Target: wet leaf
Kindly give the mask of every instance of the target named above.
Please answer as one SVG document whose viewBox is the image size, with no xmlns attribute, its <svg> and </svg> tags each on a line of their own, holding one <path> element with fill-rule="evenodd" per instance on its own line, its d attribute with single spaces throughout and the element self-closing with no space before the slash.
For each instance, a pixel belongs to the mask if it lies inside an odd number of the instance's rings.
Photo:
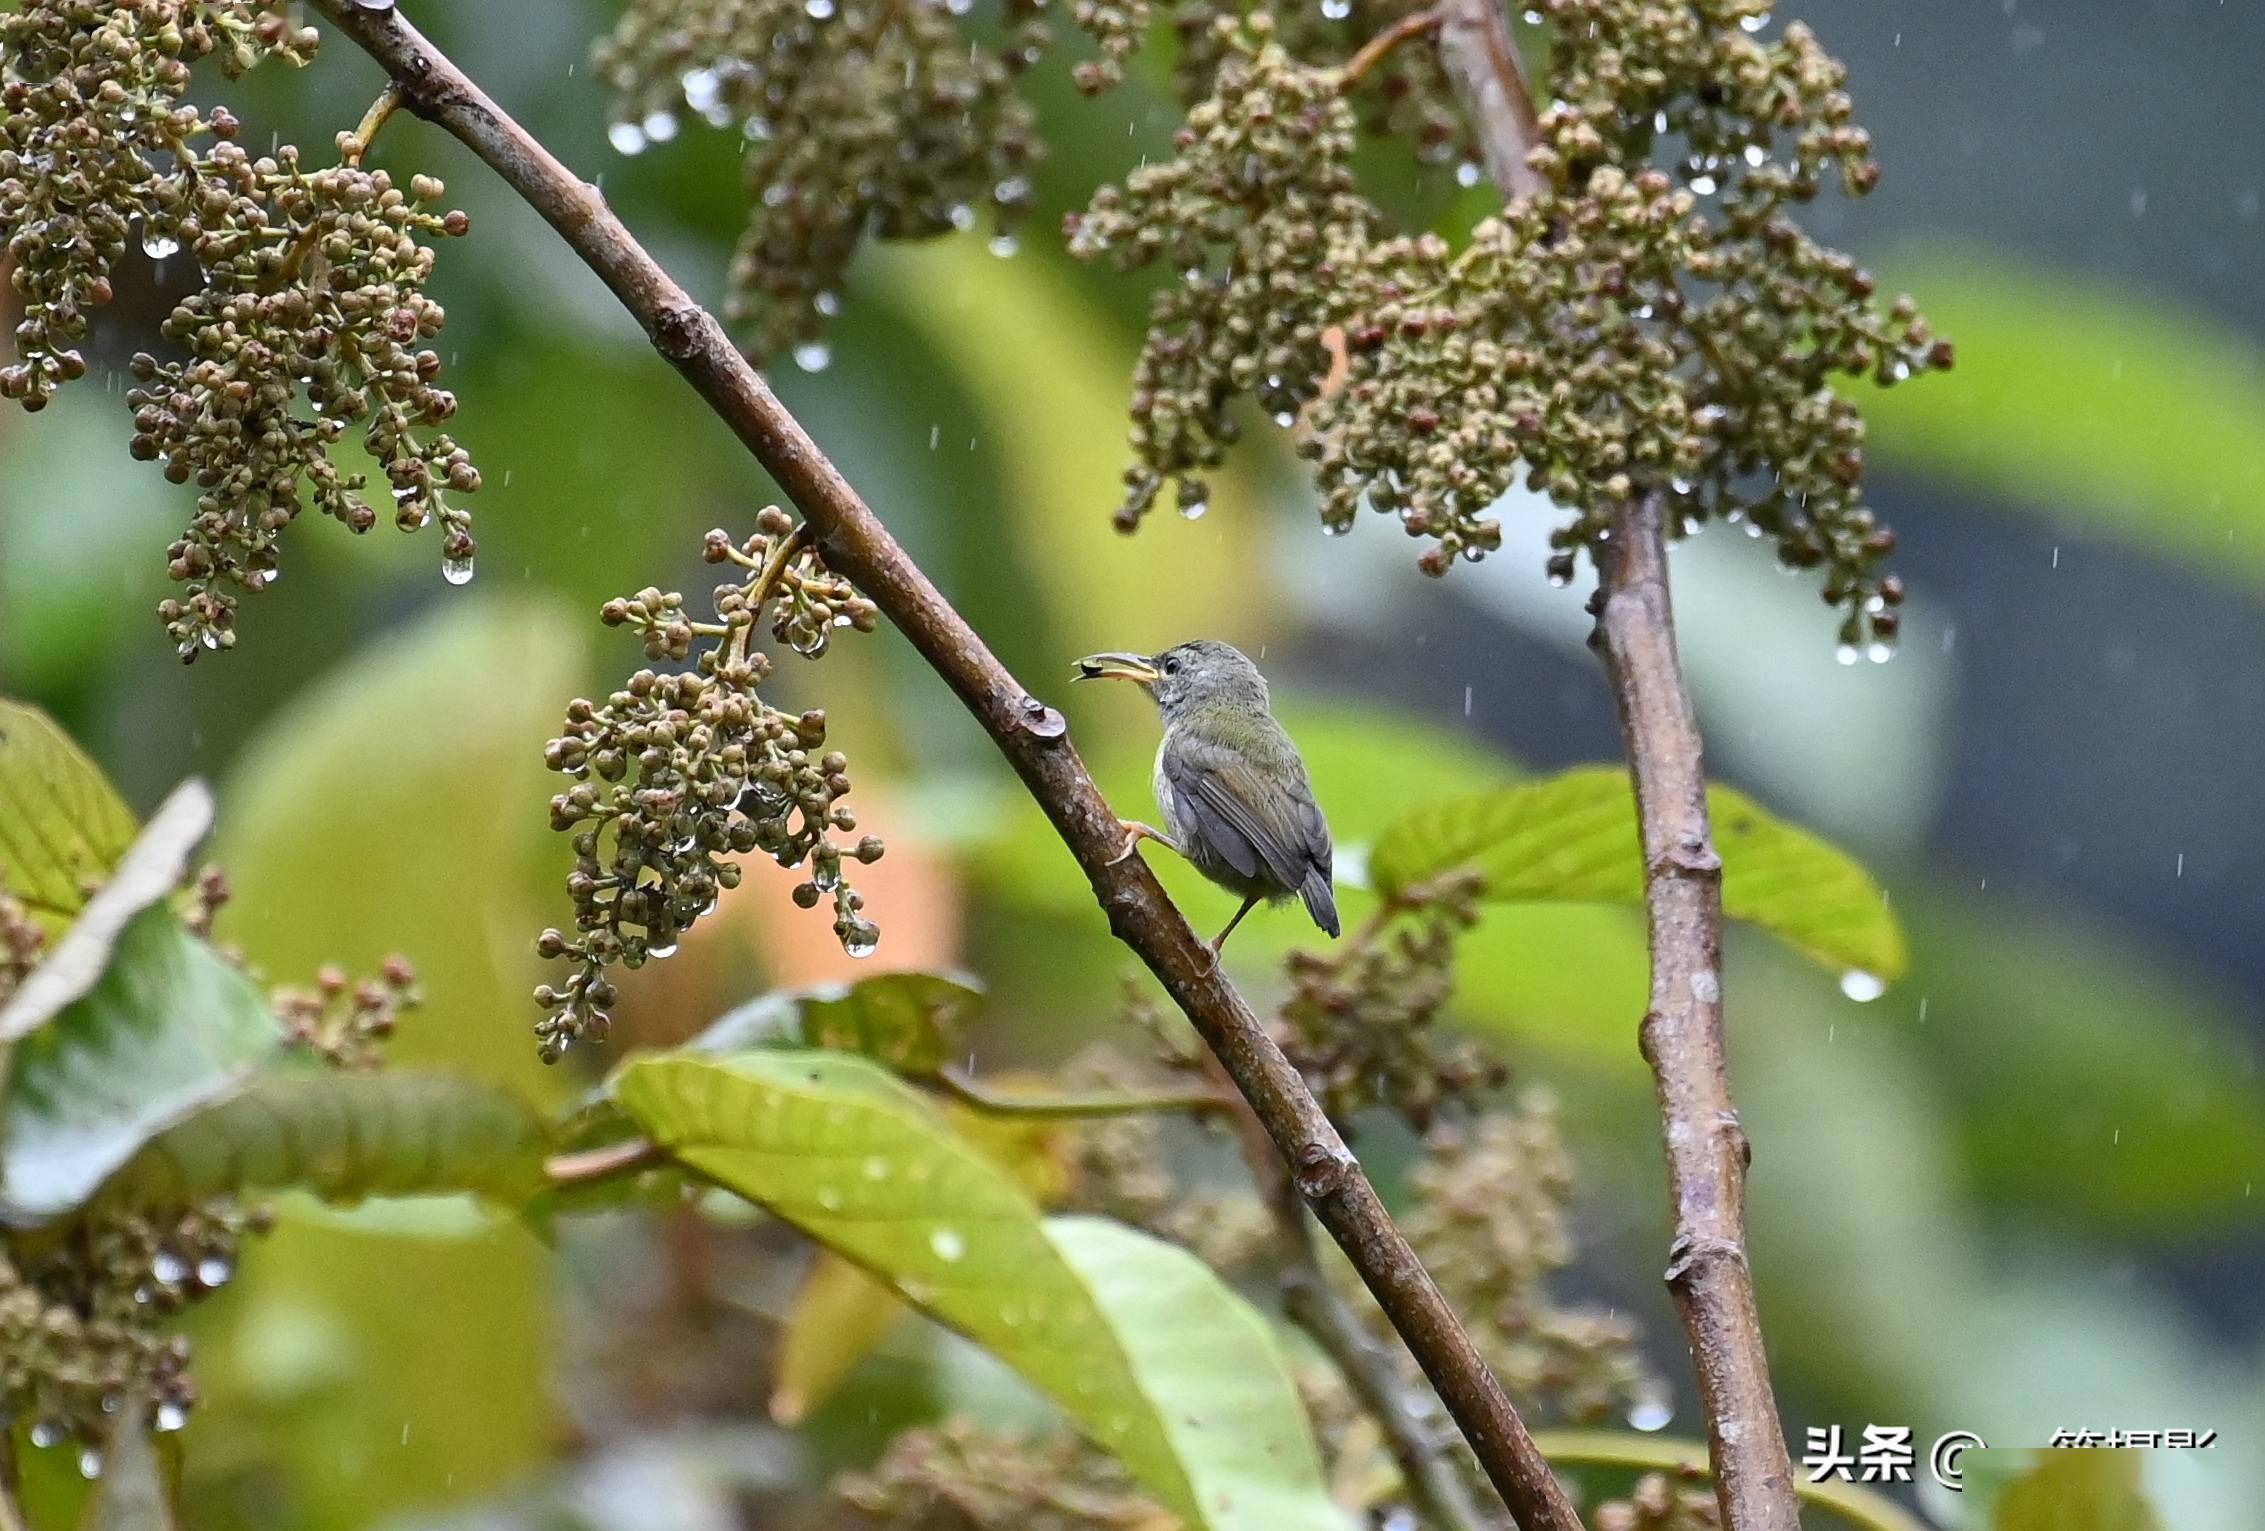
<svg viewBox="0 0 2265 1531">
<path fill-rule="evenodd" d="M 2164 1522 L 2157 1515 L 2142 1484 L 2143 1455 L 2125 1450 L 2077 1448 L 2038 1451 L 2034 1467 L 2003 1485 L 1996 1500 L 1992 1531 L 2162 1531 Z"/>
<path fill-rule="evenodd" d="M 500 1088 L 453 1076 L 409 1071 L 346 1072 L 311 1066 L 272 1070 L 157 1136 L 110 1178 L 98 1196 L 104 1205 L 173 1208 L 225 1193 L 303 1189 L 330 1201 L 474 1191 L 507 1205 L 520 1202 L 541 1186 L 546 1137 L 542 1122 L 519 1098 Z"/>
<path fill-rule="evenodd" d="M 1629 783 L 1619 767 L 1583 767 L 1543 780 L 1432 804 L 1406 816 L 1379 839 L 1370 856 L 1370 875 L 1380 893 L 1396 893 L 1452 870 L 1467 869 L 1481 875 L 1488 900 L 1641 903 L 1643 871 Z M 1880 886 L 1852 858 L 1819 838 L 1776 818 L 1735 788 L 1710 787 L 1709 804 L 1717 850 L 1722 857 L 1725 912 L 1766 929 L 1823 964 L 1888 979 L 1899 976 L 1909 962 L 1905 938 Z"/>
<path fill-rule="evenodd" d="M 89 886 L 105 879 L 136 837 L 137 821 L 99 767 L 39 708 L 0 698 L 0 885 L 59 928 L 80 910 Z"/>
<path fill-rule="evenodd" d="M 73 1209 L 155 1136 L 229 1092 L 276 1052 L 282 1033 L 258 991 L 161 903 L 134 915 L 116 941 L 107 966 L 89 990 L 14 1045 L 5 1095 L 4 1162 L 0 1172 L 0 1218 L 15 1222 L 39 1221 Z"/>
<path fill-rule="evenodd" d="M 905 1074 L 933 1074 L 957 1047 L 956 1030 L 981 1002 L 981 985 L 966 976 L 919 971 L 877 973 L 849 984 L 827 984 L 768 994 L 726 1013 L 686 1045 L 688 1051 L 721 1054 L 762 1046 L 814 1048 L 869 1056 Z"/>
<path fill-rule="evenodd" d="M 906 1312 L 904 1303 L 892 1290 L 856 1264 L 824 1248 L 815 1258 L 782 1323 L 780 1352 L 769 1407 L 773 1420 L 790 1428 L 830 1397 L 840 1382 Z"/>
<path fill-rule="evenodd" d="M 1117 1455 L 1146 1488 L 1195 1527 L 1342 1530 L 1324 1487 L 1317 1453 L 1281 1353 L 1264 1321 L 1190 1254 L 1138 1233 L 1085 1219 L 1044 1220 L 1029 1195 L 981 1152 L 956 1139 L 936 1109 L 873 1062 L 834 1054 L 757 1052 L 721 1059 L 662 1057 L 631 1061 L 617 1077 L 616 1099 L 680 1160 L 768 1209 L 874 1274 L 923 1311 L 985 1345 L 1056 1402 L 1080 1429 Z"/>
</svg>

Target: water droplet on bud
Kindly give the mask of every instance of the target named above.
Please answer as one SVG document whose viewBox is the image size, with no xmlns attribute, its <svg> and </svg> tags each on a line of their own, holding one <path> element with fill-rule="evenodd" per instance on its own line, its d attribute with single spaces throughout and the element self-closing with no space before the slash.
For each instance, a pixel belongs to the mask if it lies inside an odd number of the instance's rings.
<svg viewBox="0 0 2265 1531">
<path fill-rule="evenodd" d="M 1836 650 L 1836 658 L 1839 663 L 1845 666 L 1854 665 L 1860 656 L 1857 648 L 1852 644 L 1841 644 Z"/>
<path fill-rule="evenodd" d="M 830 346 L 820 341 L 811 341 L 795 346 L 793 353 L 795 362 L 803 370 L 810 373 L 822 372 L 829 366 L 832 358 Z"/>
<path fill-rule="evenodd" d="M 811 19 L 823 21 L 832 17 L 836 11 L 835 0 L 804 0 L 804 10 Z"/>
<path fill-rule="evenodd" d="M 641 153 L 647 144 L 647 135 L 637 123 L 626 121 L 616 121 L 608 128 L 608 138 L 611 145 L 618 153 L 631 156 Z"/>
<path fill-rule="evenodd" d="M 1208 511 L 1208 499 L 1201 496 L 1191 496 L 1183 493 L 1178 500 L 1178 512 L 1183 518 L 1192 521 L 1200 518 Z"/>
<path fill-rule="evenodd" d="M 678 132 L 678 121 L 672 113 L 665 111 L 655 111 L 647 116 L 642 123 L 642 130 L 646 138 L 652 143 L 664 143 L 674 139 Z"/>
<path fill-rule="evenodd" d="M 471 581 L 474 576 L 474 559 L 469 556 L 457 557 L 444 557 L 441 567 L 443 578 L 452 585 L 462 585 Z"/>
</svg>

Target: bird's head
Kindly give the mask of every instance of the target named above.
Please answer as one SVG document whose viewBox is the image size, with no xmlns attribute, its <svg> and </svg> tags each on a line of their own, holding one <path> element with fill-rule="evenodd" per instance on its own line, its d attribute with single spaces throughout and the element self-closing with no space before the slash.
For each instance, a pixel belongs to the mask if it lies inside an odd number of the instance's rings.
<svg viewBox="0 0 2265 1531">
<path fill-rule="evenodd" d="M 1268 685 L 1252 661 L 1232 646 L 1218 640 L 1198 639 L 1176 645 L 1151 656 L 1119 651 L 1092 655 L 1077 661 L 1075 679 L 1119 678 L 1132 681 L 1148 690 L 1168 721 L 1200 705 L 1228 704 L 1263 712 L 1269 708 Z"/>
</svg>

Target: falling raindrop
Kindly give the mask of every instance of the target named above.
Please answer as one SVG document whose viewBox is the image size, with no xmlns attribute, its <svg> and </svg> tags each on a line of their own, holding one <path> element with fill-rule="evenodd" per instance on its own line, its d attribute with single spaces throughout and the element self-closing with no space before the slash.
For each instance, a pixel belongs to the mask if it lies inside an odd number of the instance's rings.
<svg viewBox="0 0 2265 1531">
<path fill-rule="evenodd" d="M 1884 994 L 1886 985 L 1880 977 L 1862 969 L 1850 969 L 1843 974 L 1840 980 L 1840 988 L 1846 997 L 1858 1003 L 1869 1003 L 1878 999 Z"/>
<path fill-rule="evenodd" d="M 444 578 L 451 585 L 462 585 L 470 582 L 474 575 L 474 559 L 470 556 L 445 556 L 440 567 Z"/>
<path fill-rule="evenodd" d="M 822 341 L 808 341 L 796 346 L 793 352 L 794 360 L 801 369 L 810 373 L 822 372 L 829 366 L 832 359 L 831 347 Z"/>
<path fill-rule="evenodd" d="M 608 138 L 611 145 L 617 152 L 626 155 L 640 154 L 647 145 L 647 136 L 638 124 L 628 121 L 616 121 L 608 128 Z"/>
</svg>

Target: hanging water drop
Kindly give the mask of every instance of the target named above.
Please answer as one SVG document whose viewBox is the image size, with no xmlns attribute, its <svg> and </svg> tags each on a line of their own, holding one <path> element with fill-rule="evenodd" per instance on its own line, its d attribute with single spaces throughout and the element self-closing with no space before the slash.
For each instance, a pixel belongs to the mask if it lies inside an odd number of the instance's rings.
<svg viewBox="0 0 2265 1531">
<path fill-rule="evenodd" d="M 1886 983 L 1878 976 L 1862 969 L 1850 969 L 1843 974 L 1840 980 L 1840 987 L 1846 998 L 1859 1003 L 1870 1003 L 1880 998 L 1885 993 Z"/>
<path fill-rule="evenodd" d="M 1852 644 L 1842 644 L 1837 647 L 1835 657 L 1840 664 L 1846 666 L 1854 665 L 1860 656 L 1857 647 Z"/>
<path fill-rule="evenodd" d="M 1455 174 L 1457 182 L 1460 186 L 1467 188 L 1476 186 L 1481 178 L 1481 168 L 1476 162 L 1465 160 L 1458 164 Z"/>
<path fill-rule="evenodd" d="M 1652 1433 L 1663 1429 L 1674 1418 L 1670 1402 L 1663 1393 L 1648 1392 L 1634 1400 L 1626 1416 L 1628 1425 L 1639 1432 Z"/>
<path fill-rule="evenodd" d="M 154 260 L 162 260 L 178 252 L 180 246 L 178 241 L 162 233 L 149 229 L 145 223 L 142 244 L 145 254 Z"/>
<path fill-rule="evenodd" d="M 681 78 L 681 85 L 687 105 L 704 117 L 709 117 L 721 103 L 721 78 L 714 69 L 702 67 L 687 71 Z"/>
<path fill-rule="evenodd" d="M 83 1478 L 91 1481 L 100 1477 L 103 1469 L 103 1459 L 100 1451 L 92 1447 L 82 1449 L 77 1462 L 78 1471 Z"/>
<path fill-rule="evenodd" d="M 674 114 L 664 110 L 656 110 L 645 118 L 642 124 L 642 132 L 651 143 L 665 143 L 676 138 L 678 131 L 678 123 Z"/>
<path fill-rule="evenodd" d="M 468 555 L 443 557 L 441 568 L 444 580 L 453 585 L 461 586 L 471 581 L 474 576 L 474 559 Z"/>
<path fill-rule="evenodd" d="M 804 372 L 815 373 L 824 371 L 830 364 L 832 357 L 830 346 L 822 341 L 808 341 L 796 346 L 793 352 L 795 362 Z"/>
<path fill-rule="evenodd" d="M 1351 0 L 1321 0 L 1320 10 L 1323 17 L 1330 20 L 1344 20 L 1351 14 Z"/>
<path fill-rule="evenodd" d="M 186 1425 L 187 1412 L 181 1405 L 168 1401 L 159 1404 L 155 1411 L 153 1424 L 156 1431 L 166 1433 L 178 1431 Z"/>
<path fill-rule="evenodd" d="M 988 247 L 993 255 L 1002 259 L 1014 256 L 1019 251 L 1019 240 L 1011 234 L 1002 233 L 990 239 Z"/>
<path fill-rule="evenodd" d="M 161 1284 L 175 1285 L 185 1280 L 189 1274 L 189 1264 L 173 1251 L 161 1249 L 153 1258 L 151 1270 L 154 1278 Z"/>
<path fill-rule="evenodd" d="M 208 1256 L 198 1262 L 196 1272 L 198 1282 L 208 1288 L 216 1288 L 225 1284 L 233 1276 L 233 1265 L 227 1260 L 218 1256 Z"/>
<path fill-rule="evenodd" d="M 860 921 L 853 924 L 843 939 L 844 949 L 849 956 L 860 959 L 870 957 L 877 949 L 879 941 L 879 932 L 877 927 L 869 922 Z"/>
<path fill-rule="evenodd" d="M 631 156 L 641 153 L 647 144 L 646 134 L 638 124 L 628 121 L 615 121 L 608 129 L 609 143 L 618 153 Z"/>
<path fill-rule="evenodd" d="M 1875 640 L 1867 647 L 1866 656 L 1873 664 L 1885 664 L 1893 658 L 1895 653 L 1894 647 L 1885 641 Z"/>
<path fill-rule="evenodd" d="M 1178 512 L 1183 519 L 1192 520 L 1200 519 L 1208 510 L 1208 500 L 1205 496 L 1182 491 L 1178 499 Z"/>
<path fill-rule="evenodd" d="M 804 11 L 811 19 L 823 21 L 832 17 L 836 11 L 835 0 L 804 0 Z"/>
</svg>

